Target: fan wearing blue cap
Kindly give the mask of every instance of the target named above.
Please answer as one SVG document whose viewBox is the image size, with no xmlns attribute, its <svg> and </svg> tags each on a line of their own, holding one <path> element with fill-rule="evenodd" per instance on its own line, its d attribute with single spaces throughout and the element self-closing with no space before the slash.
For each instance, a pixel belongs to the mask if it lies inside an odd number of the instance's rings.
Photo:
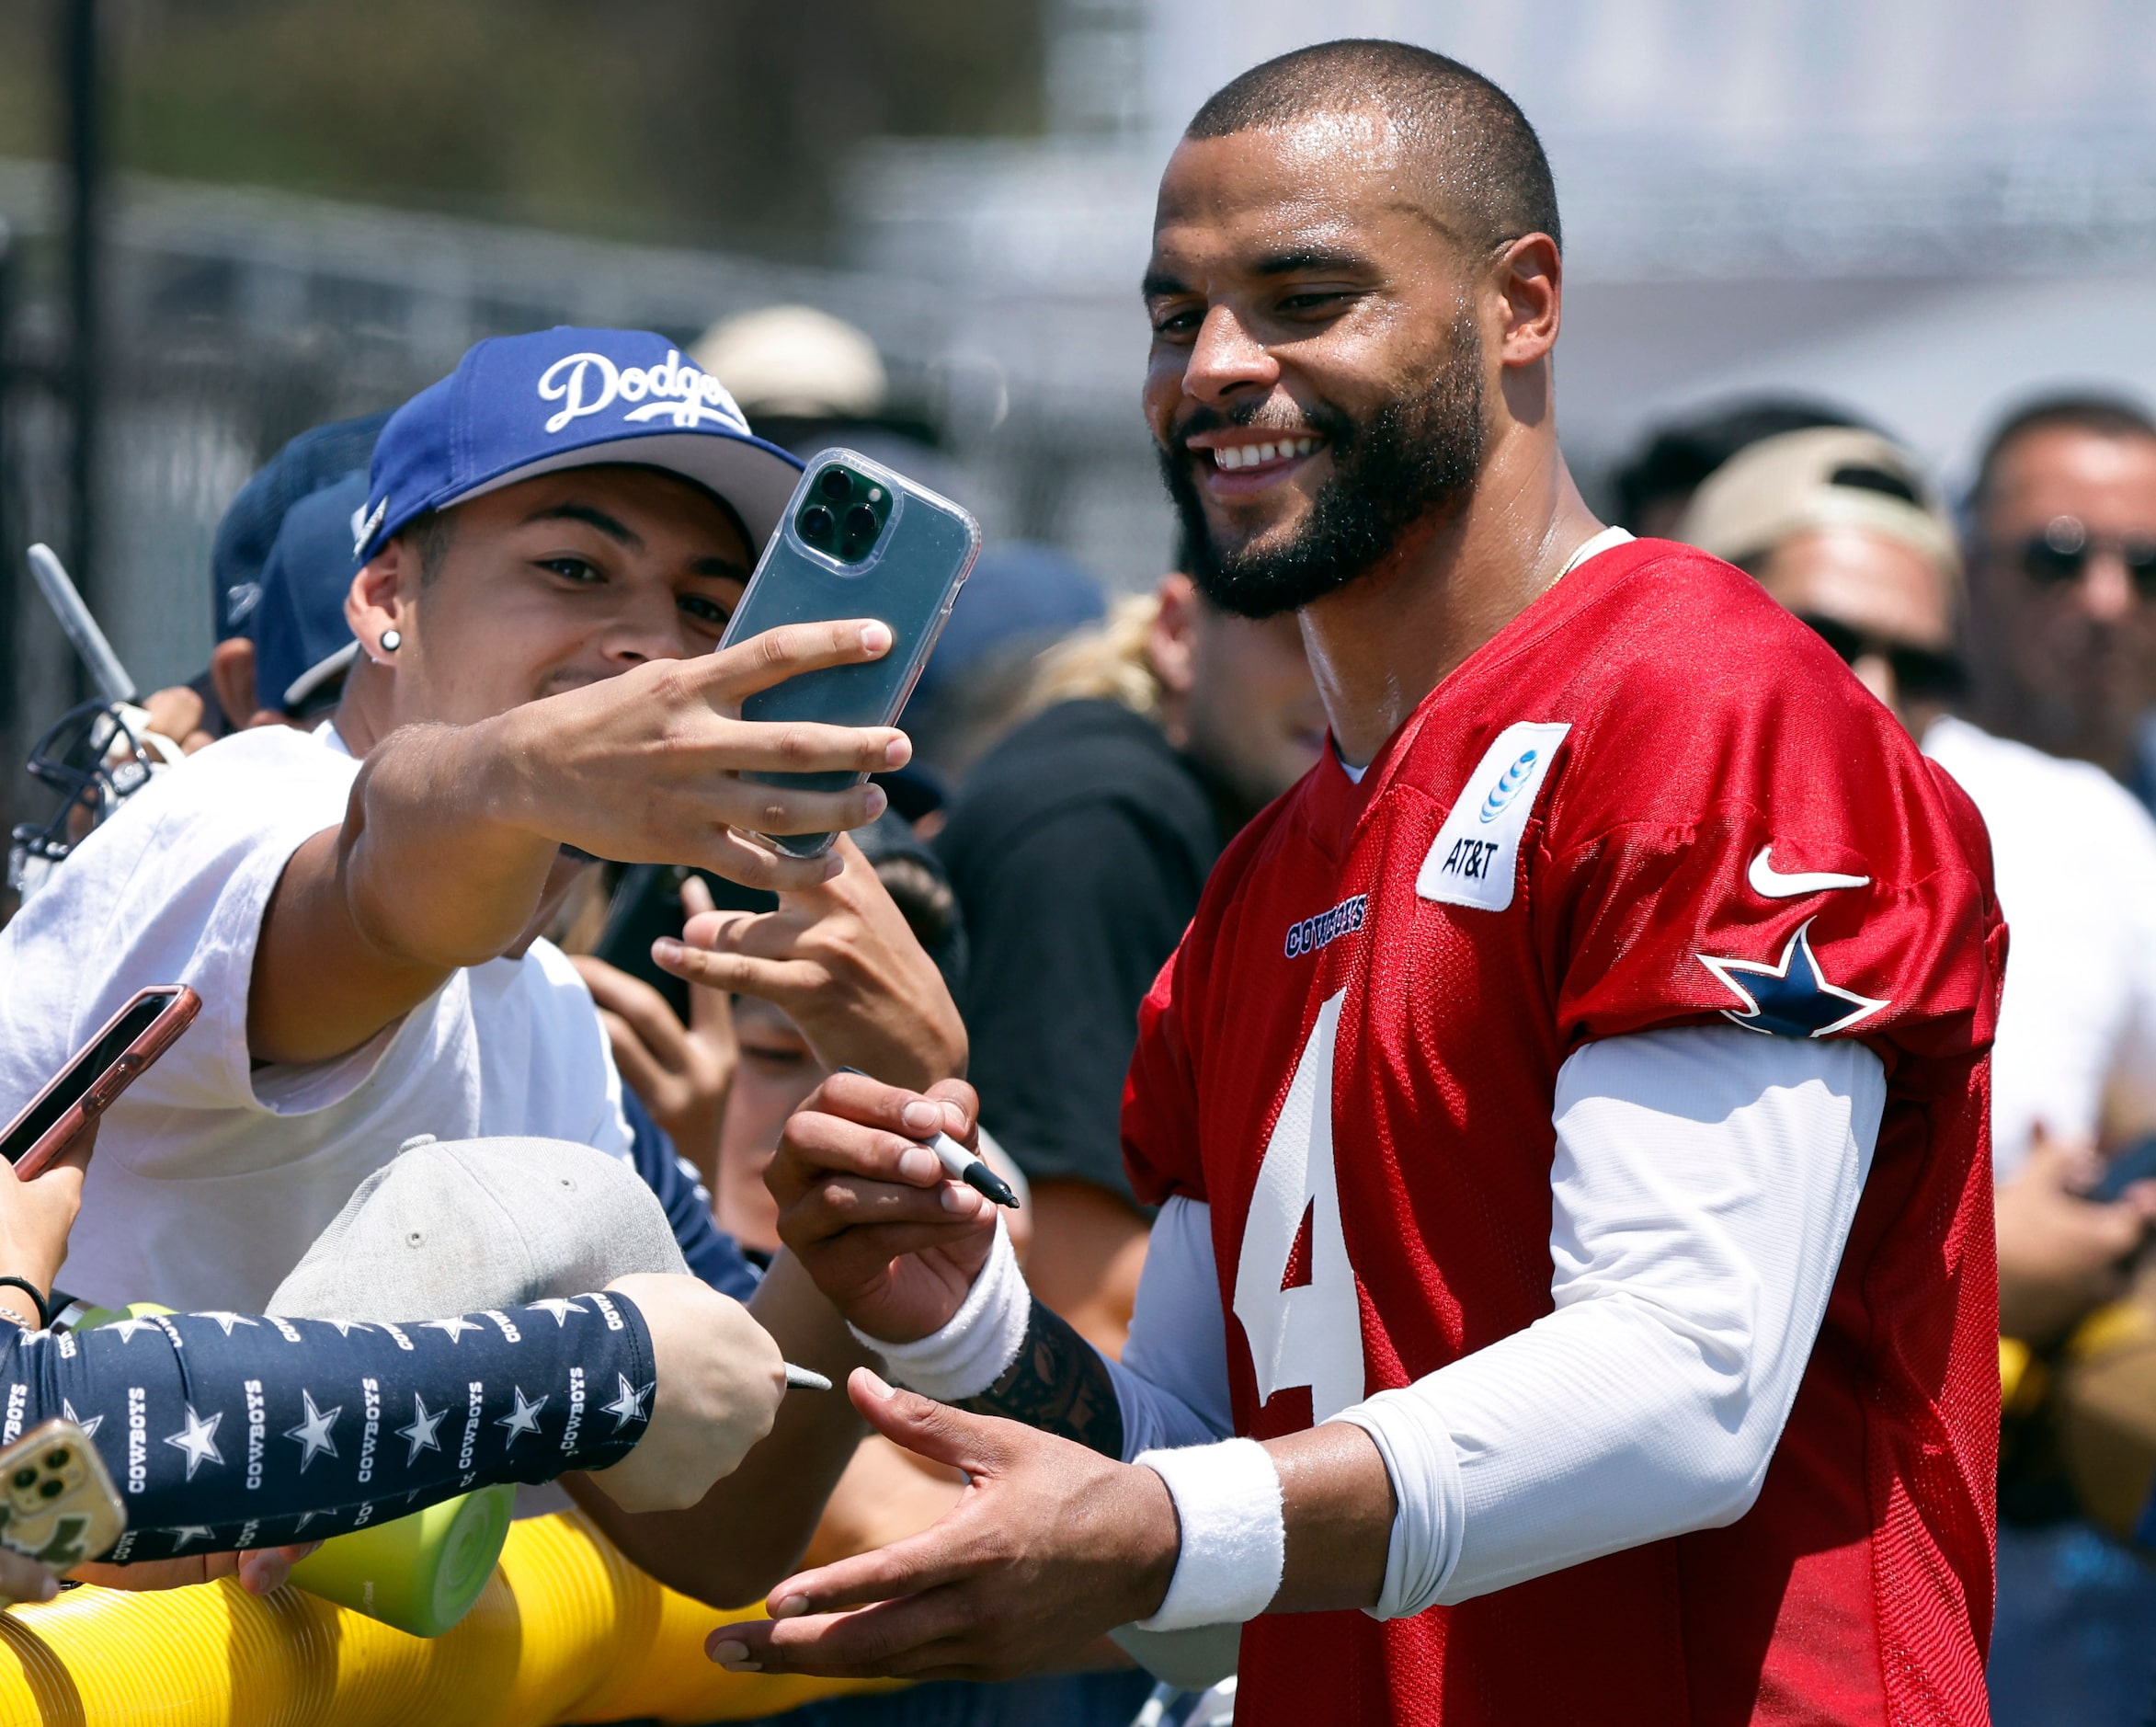
<svg viewBox="0 0 2156 1727">
<path fill-rule="evenodd" d="M 876 786 L 814 794 L 743 782 L 743 770 L 876 771 L 902 765 L 910 747 L 895 729 L 756 725 L 737 717 L 744 696 L 807 669 L 872 659 L 891 647 L 890 628 L 873 619 L 797 627 L 713 652 L 800 472 L 794 458 L 754 437 L 726 392 L 658 335 L 568 327 L 482 343 L 382 428 L 357 515 L 326 493 L 291 511 L 278 542 L 337 524 L 358 563 L 342 610 L 355 650 L 333 717 L 312 731 L 272 726 L 245 730 L 189 757 L 96 830 L 0 939 L 0 1109 L 25 1102 L 131 992 L 151 982 L 192 985 L 205 1004 L 189 1035 L 109 1111 L 65 1272 L 71 1292 L 108 1304 L 151 1295 L 170 1307 L 256 1311 L 357 1186 L 409 1139 L 532 1136 L 625 1151 L 619 1080 L 585 984 L 539 932 L 588 857 L 702 866 L 759 887 L 811 888 L 859 853 L 788 860 L 747 834 L 857 829 L 885 806 Z M 261 622 L 265 705 L 298 707 L 344 646 L 313 608 Z M 738 1395 L 777 1397 L 750 1373 Z"/>
</svg>

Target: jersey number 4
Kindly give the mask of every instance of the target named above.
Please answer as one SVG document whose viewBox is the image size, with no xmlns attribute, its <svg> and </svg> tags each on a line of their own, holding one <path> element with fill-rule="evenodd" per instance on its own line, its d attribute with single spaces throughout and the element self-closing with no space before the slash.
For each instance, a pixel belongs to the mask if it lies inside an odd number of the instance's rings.
<svg viewBox="0 0 2156 1727">
<path fill-rule="evenodd" d="M 1300 1056 L 1261 1165 L 1238 1252 L 1233 1307 L 1249 1342 L 1261 1402 L 1285 1388 L 1309 1387 L 1315 1424 L 1363 1400 L 1365 1379 L 1359 1297 L 1344 1239 L 1334 1165 L 1334 1055 L 1344 989 L 1326 1001 Z"/>
</svg>

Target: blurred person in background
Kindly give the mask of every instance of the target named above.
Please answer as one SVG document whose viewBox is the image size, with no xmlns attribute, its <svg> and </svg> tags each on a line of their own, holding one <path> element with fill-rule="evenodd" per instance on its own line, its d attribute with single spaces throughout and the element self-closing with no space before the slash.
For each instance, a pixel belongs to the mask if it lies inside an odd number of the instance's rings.
<svg viewBox="0 0 2156 1727">
<path fill-rule="evenodd" d="M 2108 395 L 2062 395 L 2033 401 L 2004 419 L 1985 444 L 1969 500 L 1971 714 L 1991 731 L 2050 753 L 2093 762 L 2123 781 L 2134 777 L 2138 742 L 2156 699 L 2156 421 L 2139 405 Z"/>
<path fill-rule="evenodd" d="M 1041 1297 L 1101 1350 L 1119 1354 L 1131 1317 L 1149 1227 L 1124 1174 L 1118 1121 L 1141 1001 L 1184 932 L 1218 852 L 1252 815 L 1304 775 L 1321 752 L 1326 722 L 1294 617 L 1241 620 L 1206 600 L 1185 574 L 1171 573 L 1150 594 L 1120 601 L 1101 629 L 1082 634 L 1043 658 L 1028 701 L 1032 715 L 976 766 L 938 841 L 964 918 L 970 955 L 962 1002 L 973 1042 L 969 1078 L 981 1095 L 981 1115 L 1032 1183 L 1035 1217 L 1029 1279 Z"/>
<path fill-rule="evenodd" d="M 903 717 L 925 767 L 949 784 L 959 783 L 1020 719 L 1032 691 L 1036 658 L 1074 632 L 1101 622 L 1108 606 L 1101 582 L 1080 562 L 1057 548 L 1021 540 L 992 543 L 983 549 Z"/>
<path fill-rule="evenodd" d="M 333 705 L 349 658 L 316 673 L 302 690 L 297 710 L 285 699 L 290 687 L 316 666 L 313 658 L 294 665 L 293 655 L 327 632 L 349 642 L 341 616 L 343 593 L 358 566 L 351 550 L 353 512 L 364 504 L 368 464 L 378 435 L 391 415 L 385 411 L 312 428 L 288 441 L 244 486 L 222 517 L 211 554 L 214 646 L 209 667 L 191 681 L 155 692 L 146 700 L 154 728 L 190 751 L 230 733 L 276 719 L 316 717 Z M 271 566 L 279 562 L 308 571 L 325 560 L 342 562 L 344 578 L 324 604 L 326 584 L 271 578 Z M 280 585 L 283 592 L 265 614 L 263 595 Z"/>
<path fill-rule="evenodd" d="M 1612 475 L 1613 522 L 1641 537 L 1677 538 L 1677 526 L 1699 486 L 1736 453 L 1761 440 L 1800 429 L 1862 426 L 1862 420 L 1849 410 L 1802 397 L 1771 395 L 1740 399 L 1708 406 L 1654 427 L 1644 444 Z"/>
<path fill-rule="evenodd" d="M 1954 712 L 1968 692 L 1958 643 L 1999 633 L 1991 587 L 1972 593 L 1965 620 L 1960 556 L 1949 524 L 1922 469 L 1907 452 L 1872 432 L 1826 429 L 1775 436 L 1738 454 L 1700 488 L 1679 536 L 1740 565 L 1829 643 L 1976 803 L 1991 835 L 1996 884 L 2012 944 L 1991 1071 L 2002 1333 L 2045 1349 L 2098 1306 L 2127 1293 L 2129 1265 L 2156 1211 L 2156 1181 L 2136 1181 L 2108 1203 L 2086 1197 L 2111 1158 L 2156 1127 L 2156 823 L 2104 772 L 1991 735 Z M 2156 1579 L 2079 1519 L 2044 1528 L 2002 1527 L 1991 1677 L 1996 1718 L 2013 1727 L 2041 1721 L 2139 1722 L 2151 1664 L 2145 1629 L 2156 1620 Z M 2010 1470 L 2005 1512 L 2017 1513 Z M 2059 1504 L 2032 1507 L 2057 1519 Z"/>
</svg>

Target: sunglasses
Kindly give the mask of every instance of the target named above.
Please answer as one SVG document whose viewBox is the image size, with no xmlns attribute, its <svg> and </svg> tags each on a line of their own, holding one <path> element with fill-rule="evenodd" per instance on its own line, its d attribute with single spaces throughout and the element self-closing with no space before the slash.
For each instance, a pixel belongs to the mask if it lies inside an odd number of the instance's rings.
<svg viewBox="0 0 2156 1727">
<path fill-rule="evenodd" d="M 2030 536 L 2018 546 L 2018 561 L 2025 575 L 2039 586 L 2055 587 L 2080 581 L 2092 556 L 2109 551 L 2122 560 L 2138 593 L 2144 599 L 2156 598 L 2156 538 L 2092 535 L 2084 523 L 2075 517 L 2062 515 L 2052 519 L 2039 533 Z"/>
<path fill-rule="evenodd" d="M 1885 660 L 1893 673 L 1897 690 L 1903 698 L 1921 701 L 1949 698 L 1964 692 L 1967 681 L 1964 665 L 1956 655 L 1877 636 L 1833 618 L 1798 613 L 1798 620 L 1819 635 L 1846 665 L 1871 655 Z"/>
</svg>

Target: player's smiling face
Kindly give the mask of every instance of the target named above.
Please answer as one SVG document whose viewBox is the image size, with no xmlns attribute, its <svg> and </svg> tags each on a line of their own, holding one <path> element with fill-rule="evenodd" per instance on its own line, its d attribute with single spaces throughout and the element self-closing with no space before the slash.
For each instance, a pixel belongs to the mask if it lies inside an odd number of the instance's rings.
<svg viewBox="0 0 2156 1727">
<path fill-rule="evenodd" d="M 1474 292 L 1458 247 L 1408 190 L 1393 127 L 1380 113 L 1363 110 L 1181 143 L 1163 178 L 1144 295 L 1153 333 L 1144 402 L 1172 490 L 1233 580 L 1238 561 L 1254 570 L 1319 549 L 1354 558 L 1381 554 L 1422 505 L 1471 485 L 1479 426 L 1480 349 L 1469 313 Z M 1300 605 L 1320 574 L 1298 568 L 1266 585 L 1272 598 Z M 1270 609 L 1207 583 L 1215 599 L 1234 609 Z M 1343 535 L 1329 519 L 1361 512 Z M 1337 569 L 1329 586 L 1361 572 Z"/>
</svg>

